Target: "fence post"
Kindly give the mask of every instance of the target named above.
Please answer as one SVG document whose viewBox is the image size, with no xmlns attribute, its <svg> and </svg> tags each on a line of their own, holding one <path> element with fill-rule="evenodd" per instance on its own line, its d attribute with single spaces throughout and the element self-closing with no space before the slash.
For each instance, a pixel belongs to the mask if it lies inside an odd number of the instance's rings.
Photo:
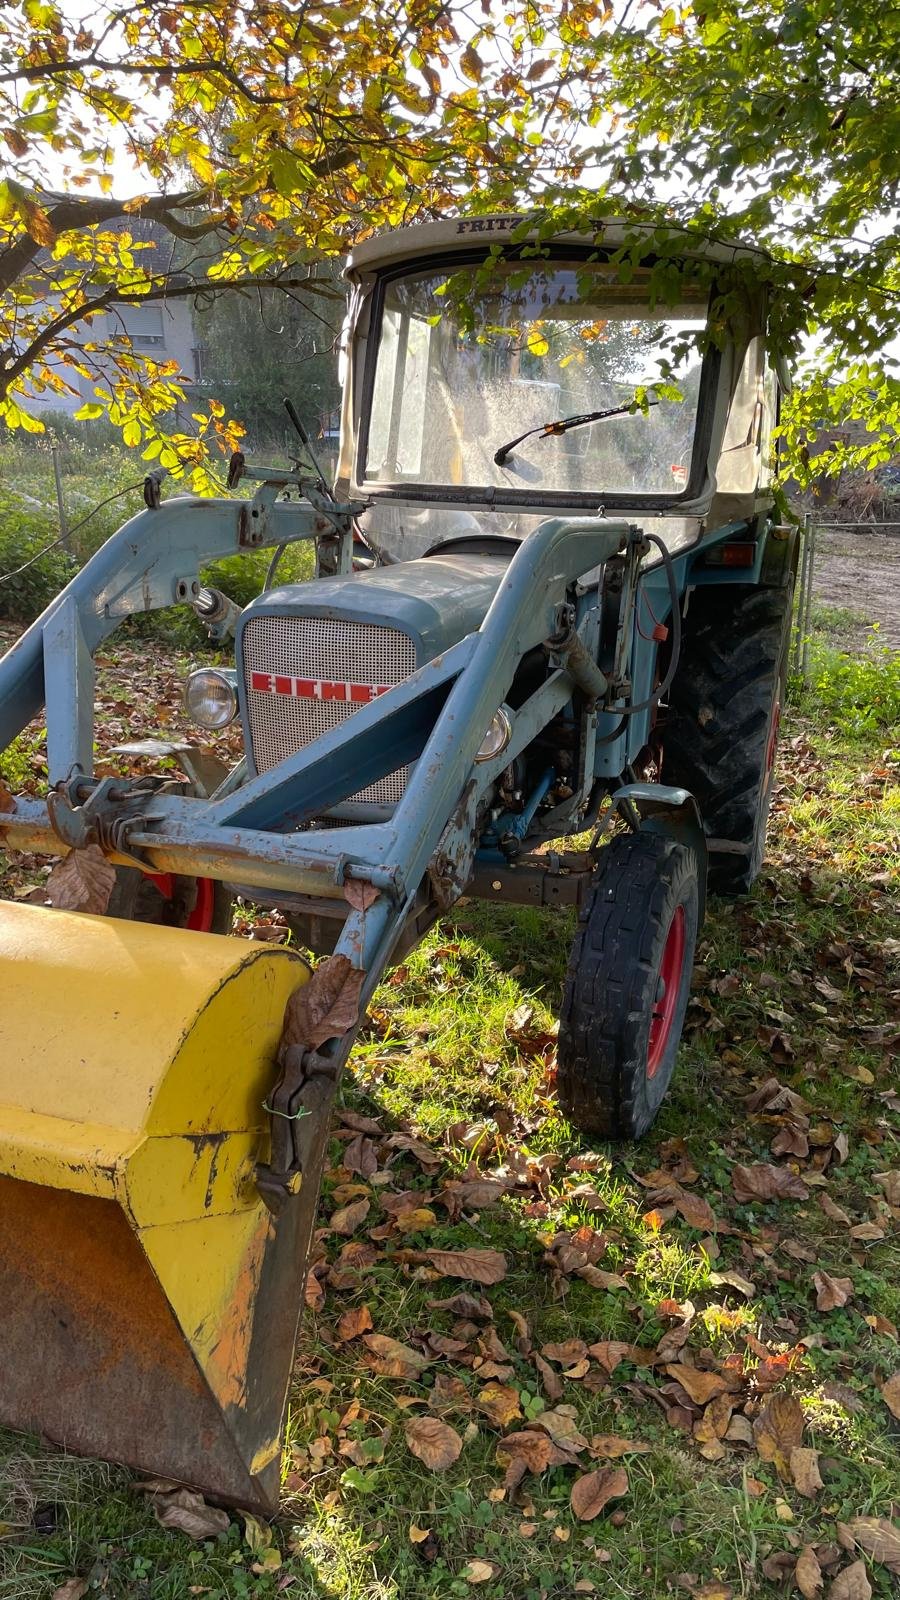
<svg viewBox="0 0 900 1600">
<path fill-rule="evenodd" d="M 68 550 L 69 530 L 63 495 L 62 478 L 57 444 L 53 443 L 51 447 L 51 453 L 54 473 L 60 537 L 66 549 Z"/>
<path fill-rule="evenodd" d="M 793 671 L 798 674 L 801 670 L 803 625 L 806 601 L 806 586 L 809 544 L 809 513 L 804 513 L 801 537 L 801 564 L 797 600 L 793 646 Z"/>
<path fill-rule="evenodd" d="M 808 547 L 808 557 L 806 565 L 806 593 L 805 612 L 802 641 L 801 671 L 804 682 L 807 682 L 810 626 L 816 538 L 816 526 L 810 513 L 806 513 L 806 532 Z"/>
</svg>

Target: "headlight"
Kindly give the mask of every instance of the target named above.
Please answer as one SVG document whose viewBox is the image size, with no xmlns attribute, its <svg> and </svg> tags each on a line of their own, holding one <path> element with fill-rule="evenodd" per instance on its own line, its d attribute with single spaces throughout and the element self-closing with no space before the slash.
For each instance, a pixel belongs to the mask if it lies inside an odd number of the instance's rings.
<svg viewBox="0 0 900 1600">
<path fill-rule="evenodd" d="M 201 726 L 208 729 L 219 729 L 228 725 L 234 718 L 237 712 L 236 673 L 225 669 L 200 669 L 190 674 L 185 683 L 184 692 L 184 705 L 190 717 Z"/>
<path fill-rule="evenodd" d="M 511 738 L 512 728 L 511 720 L 505 708 L 501 706 L 495 714 L 475 757 L 475 761 L 482 762 L 495 758 L 505 750 Z"/>
</svg>

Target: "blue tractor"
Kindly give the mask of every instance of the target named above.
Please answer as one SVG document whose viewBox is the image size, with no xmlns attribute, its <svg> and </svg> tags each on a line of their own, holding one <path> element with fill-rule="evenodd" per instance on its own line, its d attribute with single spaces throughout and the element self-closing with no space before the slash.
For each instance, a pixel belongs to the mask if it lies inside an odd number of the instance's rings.
<svg viewBox="0 0 900 1600">
<path fill-rule="evenodd" d="M 110 539 L 0 662 L 0 748 L 45 706 L 51 790 L 43 800 L 11 795 L 0 815 L 4 848 L 65 855 L 80 882 L 107 882 L 106 916 L 7 904 L 0 917 L 0 1300 L 9 1308 L 0 1420 L 263 1509 L 277 1496 L 280 1429 L 334 1092 L 367 1001 L 386 969 L 462 896 L 578 910 L 558 1030 L 558 1088 L 567 1117 L 590 1136 L 637 1139 L 651 1126 L 673 1075 L 707 891 L 744 893 L 762 864 L 789 637 L 797 536 L 777 515 L 770 477 L 780 380 L 766 360 L 767 297 L 751 253 L 674 239 L 628 256 L 633 226 L 536 239 L 516 215 L 441 220 L 363 242 L 349 258 L 340 457 L 335 484 L 325 482 L 301 424 L 296 464 L 275 470 L 232 458 L 228 498 L 162 497 L 158 474 L 147 478 L 146 509 Z M 235 667 L 194 672 L 185 691 L 195 721 L 211 734 L 240 718 L 244 758 L 229 771 L 209 749 L 181 749 L 184 778 L 93 776 L 93 654 L 126 615 L 174 604 L 192 605 L 218 638 L 235 635 Z M 223 939 L 235 893 L 285 910 L 315 969 L 294 953 Z M 209 560 L 265 547 L 274 551 L 265 590 L 241 611 L 199 578 Z M 279 552 L 299 539 L 315 545 L 315 579 L 278 585 Z"/>
</svg>

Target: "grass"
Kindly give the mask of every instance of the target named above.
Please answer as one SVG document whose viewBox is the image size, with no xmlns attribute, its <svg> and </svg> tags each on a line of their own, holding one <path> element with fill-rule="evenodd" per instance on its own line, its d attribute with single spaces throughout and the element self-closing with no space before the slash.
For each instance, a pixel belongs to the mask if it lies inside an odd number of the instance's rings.
<svg viewBox="0 0 900 1600">
<path fill-rule="evenodd" d="M 261 1561 L 257 1528 L 236 1516 L 226 1534 L 196 1545 L 161 1528 L 129 1476 L 0 1432 L 0 1600 L 46 1600 L 74 1573 L 110 1600 L 293 1596 L 298 1600 L 443 1600 L 476 1593 L 503 1600 L 559 1600 L 580 1593 L 653 1600 L 719 1583 L 706 1595 L 781 1596 L 800 1548 L 838 1549 L 825 1584 L 840 1566 L 839 1527 L 860 1516 L 896 1517 L 900 1505 L 899 1426 L 877 1389 L 900 1365 L 900 1260 L 892 1215 L 876 1176 L 900 1168 L 900 1097 L 896 1094 L 900 760 L 885 722 L 865 717 L 868 677 L 833 661 L 844 676 L 846 717 L 815 682 L 786 716 L 767 865 L 750 898 L 712 905 L 698 951 L 694 993 L 676 1079 L 656 1126 L 640 1146 L 596 1147 L 569 1129 L 553 1098 L 553 1029 L 572 926 L 566 915 L 463 904 L 379 988 L 342 1094 L 343 1103 L 419 1140 L 418 1155 L 382 1145 L 365 1228 L 382 1230 L 371 1266 L 352 1273 L 335 1264 L 344 1241 L 328 1225 L 350 1175 L 341 1163 L 349 1134 L 337 1126 L 320 1217 L 317 1308 L 304 1324 L 289 1420 L 284 1502 L 270 1556 Z M 643 1448 L 624 1457 L 629 1490 L 593 1522 L 578 1522 L 569 1506 L 574 1467 L 554 1465 L 503 1497 L 498 1430 L 479 1407 L 484 1359 L 497 1362 L 526 1422 L 554 1404 L 528 1348 L 577 1339 L 653 1346 L 674 1323 L 663 1301 L 695 1310 L 687 1351 L 698 1368 L 784 1360 L 783 1390 L 802 1402 L 806 1446 L 817 1449 L 824 1489 L 808 1500 L 746 1441 L 730 1442 L 711 1460 L 672 1414 L 664 1374 L 625 1361 L 609 1375 L 597 1361 L 554 1368 L 582 1435 L 622 1436 Z M 785 1118 L 747 1110 L 747 1096 L 771 1075 L 811 1104 L 810 1155 L 792 1162 L 810 1180 L 804 1201 L 738 1201 L 731 1184 L 734 1165 L 779 1160 L 769 1149 Z M 171 731 L 179 726 L 175 662 L 123 647 L 99 680 L 106 743 L 157 713 Z M 403 1381 L 377 1374 L 358 1342 L 338 1338 L 339 1317 L 366 1304 L 375 1329 L 429 1353 L 426 1373 Z M 415 1251 L 474 1246 L 503 1251 L 509 1271 L 491 1290 L 434 1278 Z M 464 1440 L 460 1457 L 446 1472 L 428 1472 L 405 1447 L 404 1423 L 429 1412 L 447 1420 Z M 553 1243 L 576 1232 L 598 1245 L 601 1268 L 625 1276 L 625 1288 L 600 1289 L 560 1269 Z M 476 1169 L 521 1179 L 501 1203 L 455 1211 L 449 1187 Z M 665 1201 L 666 1180 L 709 1203 L 719 1227 L 692 1226 Z M 817 1309 L 814 1271 L 853 1279 L 853 1298 L 833 1312 Z M 488 1296 L 492 1322 L 431 1304 L 463 1289 Z M 889 1600 L 897 1581 L 883 1562 L 865 1559 L 874 1597 Z M 40 735 L 16 747 L 26 776 L 41 764 Z M 39 862 L 4 880 L 7 895 L 39 878 Z M 848 1228 L 876 1220 L 885 1236 L 853 1239 Z M 877 686 L 883 708 L 894 692 L 891 668 Z M 847 1215 L 847 1224 L 822 1210 L 821 1195 Z M 716 1276 L 730 1271 L 751 1284 L 748 1292 Z M 409 1226 L 391 1221 L 403 1193 Z"/>
</svg>

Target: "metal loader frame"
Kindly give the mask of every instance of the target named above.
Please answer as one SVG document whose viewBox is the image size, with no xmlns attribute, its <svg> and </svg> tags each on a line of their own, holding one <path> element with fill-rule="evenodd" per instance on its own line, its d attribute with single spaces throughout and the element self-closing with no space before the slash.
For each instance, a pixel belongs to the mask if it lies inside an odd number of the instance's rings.
<svg viewBox="0 0 900 1600">
<path fill-rule="evenodd" d="M 647 742 L 657 648 L 632 626 L 638 590 L 652 592 L 654 613 L 665 616 L 674 593 L 708 576 L 692 568 L 711 540 L 675 555 L 667 575 L 641 567 L 649 547 L 633 524 L 599 517 L 548 518 L 515 551 L 481 627 L 294 755 L 253 778 L 241 762 L 210 797 L 197 796 L 166 778 L 93 778 L 93 653 L 126 615 L 192 601 L 204 563 L 239 552 L 315 538 L 331 572 L 351 570 L 355 505 L 337 505 L 301 472 L 245 469 L 240 474 L 260 481 L 252 500 L 173 498 L 162 504 L 150 485 L 147 506 L 104 545 L 0 662 L 0 747 L 7 745 L 45 703 L 51 790 L 46 803 L 20 796 L 0 820 L 0 839 L 14 849 L 54 854 L 96 843 L 115 864 L 215 879 L 305 898 L 343 919 L 335 950 L 362 972 L 361 1012 L 404 934 L 411 944 L 469 885 L 490 898 L 534 899 L 534 878 L 493 849 L 477 849 L 487 800 L 499 775 L 574 697 L 581 709 L 583 756 L 571 800 L 547 813 L 547 837 L 589 822 L 591 802 Z M 356 1028 L 314 1051 L 298 1052 L 270 1098 L 272 1152 L 258 1179 L 267 1204 L 276 1213 L 301 1186 L 315 1197 L 331 1099 Z M 614 792 L 604 821 L 620 810 L 632 826 L 664 827 L 705 854 L 702 826 L 692 797 L 661 785 L 628 784 Z M 315 821 L 352 794 L 405 764 L 414 764 L 405 792 L 389 820 L 330 828 Z M 512 735 L 501 755 L 476 762 L 479 746 L 525 655 L 543 644 L 548 655 L 548 677 L 509 717 Z M 614 667 L 609 678 L 596 665 L 601 603 L 596 588 L 578 582 L 618 555 L 623 558 L 624 589 Z M 550 859 L 536 874 L 559 885 L 550 902 L 575 901 L 591 875 L 589 858 L 574 875 Z M 513 823 L 524 835 L 540 794 Z M 715 532 L 715 543 L 736 531 L 731 524 Z M 305 499 L 277 499 L 294 489 Z"/>
</svg>

